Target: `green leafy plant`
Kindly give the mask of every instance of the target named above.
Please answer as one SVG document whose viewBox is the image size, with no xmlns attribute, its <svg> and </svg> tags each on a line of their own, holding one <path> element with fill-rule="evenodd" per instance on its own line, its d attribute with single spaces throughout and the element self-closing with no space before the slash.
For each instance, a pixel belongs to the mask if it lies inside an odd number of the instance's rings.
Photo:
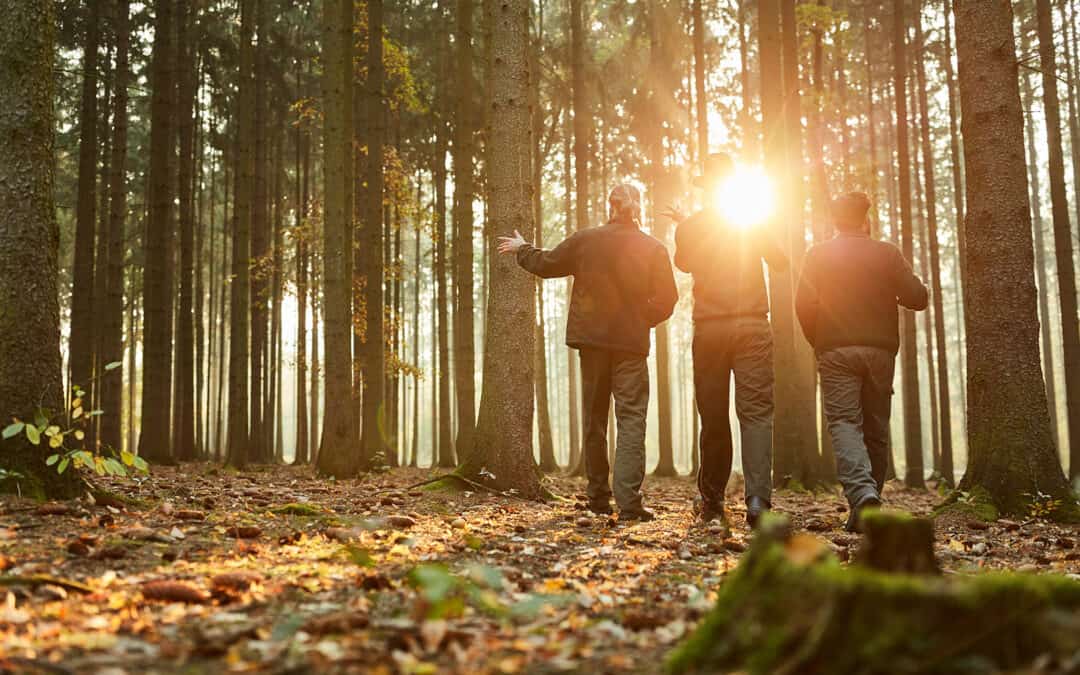
<svg viewBox="0 0 1080 675">
<path fill-rule="evenodd" d="M 130 470 L 141 473 L 149 471 L 145 460 L 127 451 L 119 451 L 107 446 L 87 448 L 87 429 L 95 418 L 105 413 L 101 410 L 84 410 L 85 391 L 77 384 L 72 388 L 71 402 L 66 415 L 54 417 L 48 409 L 39 406 L 32 422 L 15 419 L 0 432 L 1 439 L 8 440 L 23 434 L 29 443 L 36 446 L 46 444 L 55 451 L 46 458 L 46 465 L 55 467 L 61 475 L 71 467 L 78 469 L 87 468 L 100 475 L 127 476 Z M 120 362 L 114 362 L 105 366 L 105 372 L 121 366 Z"/>
<path fill-rule="evenodd" d="M 1039 491 L 1034 494 L 1028 493 L 1023 493 L 1030 498 L 1029 511 L 1029 515 L 1033 518 L 1047 518 L 1053 515 L 1062 505 L 1062 500 Z"/>
</svg>

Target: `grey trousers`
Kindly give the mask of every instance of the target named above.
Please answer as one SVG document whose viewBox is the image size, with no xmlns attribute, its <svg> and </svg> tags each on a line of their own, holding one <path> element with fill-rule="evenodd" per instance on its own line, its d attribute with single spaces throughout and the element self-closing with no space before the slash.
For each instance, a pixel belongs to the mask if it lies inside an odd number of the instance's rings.
<svg viewBox="0 0 1080 675">
<path fill-rule="evenodd" d="M 697 479 L 699 490 L 706 507 L 717 511 L 722 510 L 733 458 L 733 441 L 729 418 L 731 376 L 735 378 L 735 406 L 740 428 L 746 496 L 771 501 L 772 440 L 774 405 L 773 338 L 770 323 L 765 317 L 740 317 L 696 322 L 693 346 L 695 397 L 701 420 L 701 462 Z"/>
<path fill-rule="evenodd" d="M 588 484 L 587 493 L 590 501 L 607 501 L 613 492 L 608 482 L 609 468 L 607 452 L 607 432 L 611 398 L 615 399 L 616 445 L 612 482 L 615 500 L 620 511 L 634 511 L 642 508 L 641 487 L 645 472 L 646 452 L 645 448 L 647 415 L 649 398 L 649 374 L 646 357 L 598 349 L 580 349 L 584 438 L 583 448 Z"/>
<path fill-rule="evenodd" d="M 891 351 L 874 347 L 850 346 L 822 352 L 817 356 L 824 410 L 836 458 L 838 476 L 849 504 L 853 506 L 866 497 L 880 497 L 890 457 L 890 443 L 889 428 L 895 356 Z"/>
</svg>

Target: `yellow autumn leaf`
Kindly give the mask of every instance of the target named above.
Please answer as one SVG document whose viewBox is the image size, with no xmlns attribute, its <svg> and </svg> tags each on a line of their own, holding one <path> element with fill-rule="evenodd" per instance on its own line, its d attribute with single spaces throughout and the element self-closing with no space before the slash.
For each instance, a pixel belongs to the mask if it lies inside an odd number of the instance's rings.
<svg viewBox="0 0 1080 675">
<path fill-rule="evenodd" d="M 50 448 L 58 448 L 62 445 L 63 437 L 59 435 L 52 435 L 49 440 L 49 444 Z"/>
<path fill-rule="evenodd" d="M 76 430 L 74 433 L 75 438 L 80 441 L 84 439 L 85 437 L 85 433 L 81 430 Z"/>
<path fill-rule="evenodd" d="M 73 419 L 77 419 L 81 417 L 83 413 L 83 410 L 81 406 L 77 407 L 75 407 L 72 416 Z"/>
<path fill-rule="evenodd" d="M 73 410 L 74 409 L 79 408 L 82 406 L 82 399 L 80 398 L 75 398 L 72 402 L 71 406 Z"/>
</svg>

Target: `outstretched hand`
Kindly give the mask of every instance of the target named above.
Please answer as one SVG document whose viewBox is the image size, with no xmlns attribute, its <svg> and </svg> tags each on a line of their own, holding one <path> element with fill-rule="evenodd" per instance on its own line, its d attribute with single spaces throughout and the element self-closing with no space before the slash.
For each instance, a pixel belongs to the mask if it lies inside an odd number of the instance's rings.
<svg viewBox="0 0 1080 675">
<path fill-rule="evenodd" d="M 497 246 L 500 254 L 514 254 L 523 246 L 528 244 L 519 232 L 515 229 L 513 237 L 507 236 L 499 237 Z"/>
<path fill-rule="evenodd" d="M 666 209 L 659 214 L 659 216 L 668 218 L 677 224 L 681 223 L 686 219 L 686 215 L 682 211 L 677 205 L 669 205 Z"/>
</svg>

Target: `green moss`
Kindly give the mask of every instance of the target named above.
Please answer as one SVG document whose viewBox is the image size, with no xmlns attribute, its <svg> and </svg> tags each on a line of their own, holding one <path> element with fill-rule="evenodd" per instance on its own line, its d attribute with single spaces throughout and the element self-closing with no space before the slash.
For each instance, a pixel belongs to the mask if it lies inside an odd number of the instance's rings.
<svg viewBox="0 0 1080 675">
<path fill-rule="evenodd" d="M 944 502 L 935 509 L 933 513 L 934 517 L 953 516 L 988 522 L 996 521 L 1000 515 L 997 507 L 986 490 L 982 488 L 976 488 L 968 492 L 953 491 L 947 496 Z"/>
<path fill-rule="evenodd" d="M 1061 627 L 1080 618 L 1080 583 L 1063 576 L 998 573 L 965 578 L 889 574 L 866 568 L 842 566 L 834 557 L 808 556 L 816 562 L 802 562 L 815 545 L 803 534 L 785 541 L 783 523 L 770 523 L 757 537 L 739 565 L 720 588 L 715 607 L 688 638 L 670 654 L 666 667 L 673 673 L 745 671 L 751 673 L 795 672 L 808 675 L 849 672 L 872 673 L 969 673 L 973 657 L 988 665 L 992 671 L 1022 668 L 1042 654 L 1071 654 L 1080 648 L 1080 636 Z"/>
<path fill-rule="evenodd" d="M 290 503 L 272 508 L 271 512 L 278 515 L 288 515 L 314 517 L 324 515 L 324 510 L 316 505 L 308 503 Z"/>
</svg>

